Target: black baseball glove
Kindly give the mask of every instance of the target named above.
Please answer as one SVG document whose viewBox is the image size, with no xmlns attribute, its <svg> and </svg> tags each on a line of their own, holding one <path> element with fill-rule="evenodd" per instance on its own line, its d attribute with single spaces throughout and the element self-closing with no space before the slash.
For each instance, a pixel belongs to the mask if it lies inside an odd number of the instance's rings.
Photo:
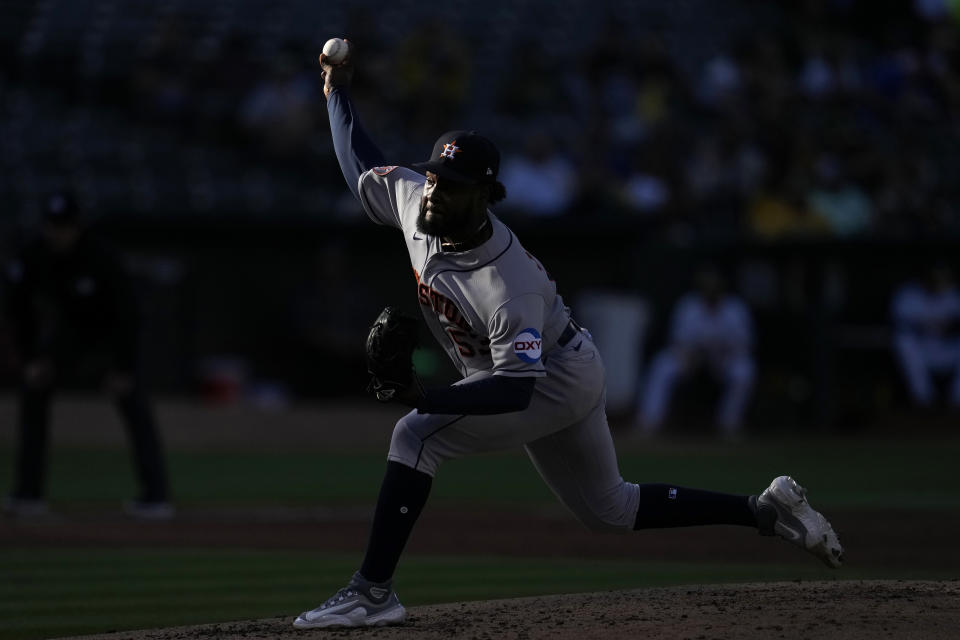
<svg viewBox="0 0 960 640">
<path fill-rule="evenodd" d="M 380 314 L 371 326 L 366 343 L 366 355 L 368 368 L 371 378 L 366 391 L 373 394 L 381 402 L 397 401 L 414 407 L 423 394 L 422 387 L 414 369 L 412 357 L 418 342 L 418 323 L 416 319 L 403 313 L 396 307 L 388 306 Z"/>
</svg>

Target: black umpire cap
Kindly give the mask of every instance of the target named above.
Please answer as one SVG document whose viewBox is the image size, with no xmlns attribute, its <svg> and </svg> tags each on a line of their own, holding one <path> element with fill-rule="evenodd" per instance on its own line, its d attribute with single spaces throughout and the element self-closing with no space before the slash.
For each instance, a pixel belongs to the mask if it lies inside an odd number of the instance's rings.
<svg viewBox="0 0 960 640">
<path fill-rule="evenodd" d="M 48 222 L 65 225 L 78 223 L 79 217 L 79 208 L 75 198 L 71 192 L 61 190 L 50 194 L 46 199 L 43 205 L 43 219 Z"/>
<path fill-rule="evenodd" d="M 497 148 L 490 140 L 474 131 L 456 130 L 442 134 L 435 144 L 429 161 L 411 165 L 416 169 L 423 171 L 430 171 L 444 178 L 459 182 L 471 184 L 491 184 L 496 182 L 500 161 L 500 154 Z"/>
</svg>

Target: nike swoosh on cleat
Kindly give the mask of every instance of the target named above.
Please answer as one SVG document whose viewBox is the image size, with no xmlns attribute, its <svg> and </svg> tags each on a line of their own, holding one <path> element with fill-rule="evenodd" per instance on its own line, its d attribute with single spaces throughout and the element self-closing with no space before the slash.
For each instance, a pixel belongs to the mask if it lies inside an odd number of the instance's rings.
<svg viewBox="0 0 960 640">
<path fill-rule="evenodd" d="M 779 523 L 780 532 L 783 537 L 794 542 L 798 542 L 802 540 L 802 536 L 801 533 L 787 526 L 782 523 Z"/>
</svg>

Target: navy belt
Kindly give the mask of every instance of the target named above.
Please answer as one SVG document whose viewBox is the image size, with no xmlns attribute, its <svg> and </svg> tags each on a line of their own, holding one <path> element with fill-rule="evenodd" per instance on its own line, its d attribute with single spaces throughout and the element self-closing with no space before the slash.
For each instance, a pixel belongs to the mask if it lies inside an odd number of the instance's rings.
<svg viewBox="0 0 960 640">
<path fill-rule="evenodd" d="M 571 318 L 567 326 L 561 334 L 556 343 L 561 347 L 565 346 L 579 333 L 580 329 L 579 325 Z"/>
</svg>

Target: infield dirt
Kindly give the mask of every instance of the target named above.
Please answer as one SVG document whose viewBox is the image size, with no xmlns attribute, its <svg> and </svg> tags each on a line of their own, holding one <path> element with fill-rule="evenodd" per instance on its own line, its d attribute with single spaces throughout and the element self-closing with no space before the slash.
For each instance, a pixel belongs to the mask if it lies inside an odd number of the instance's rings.
<svg viewBox="0 0 960 640">
<path fill-rule="evenodd" d="M 761 639 L 873 640 L 882 638 L 934 640 L 960 637 L 960 582 L 908 581 L 840 581 L 834 582 L 780 583 L 662 588 L 457 603 L 410 608 L 408 621 L 403 626 L 377 629 L 299 630 L 292 627 L 290 617 L 88 636 L 83 640 L 155 640 L 313 638 L 367 638 L 417 640 L 480 639 L 537 639 L 640 638 L 652 640 Z"/>
</svg>

